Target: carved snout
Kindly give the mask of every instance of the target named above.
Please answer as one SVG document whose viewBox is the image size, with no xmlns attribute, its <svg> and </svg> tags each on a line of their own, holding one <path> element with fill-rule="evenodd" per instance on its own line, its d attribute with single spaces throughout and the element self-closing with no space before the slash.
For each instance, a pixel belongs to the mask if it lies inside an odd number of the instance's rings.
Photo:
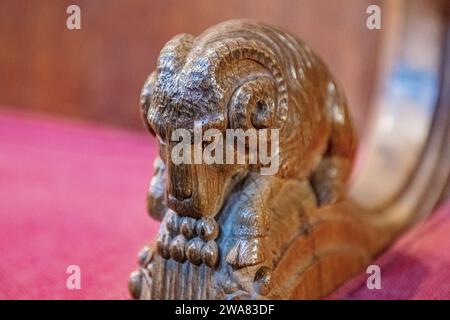
<svg viewBox="0 0 450 320">
<path fill-rule="evenodd" d="M 175 164 L 171 161 L 168 161 L 168 188 L 169 196 L 173 197 L 177 200 L 182 201 L 191 197 L 192 195 L 192 179 L 191 170 L 189 165 L 183 164 Z"/>
</svg>

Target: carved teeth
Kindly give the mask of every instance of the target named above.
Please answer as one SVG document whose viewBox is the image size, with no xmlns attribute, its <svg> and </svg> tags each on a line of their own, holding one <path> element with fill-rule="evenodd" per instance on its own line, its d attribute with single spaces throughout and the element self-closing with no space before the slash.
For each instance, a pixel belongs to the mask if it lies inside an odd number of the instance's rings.
<svg viewBox="0 0 450 320">
<path fill-rule="evenodd" d="M 217 264 L 219 256 L 218 253 L 218 249 L 217 245 L 215 241 L 208 241 L 206 245 L 202 247 L 201 254 L 203 263 L 209 267 L 213 267 Z"/>
<path fill-rule="evenodd" d="M 180 230 L 183 235 L 188 239 L 191 239 L 195 234 L 195 228 L 196 220 L 192 218 L 188 217 L 183 217 L 181 220 L 180 226 Z"/>
<path fill-rule="evenodd" d="M 142 288 L 142 273 L 139 269 L 138 271 L 131 272 L 128 285 L 129 291 L 133 298 L 135 299 L 139 299 L 141 294 Z"/>
<path fill-rule="evenodd" d="M 142 267 L 144 267 L 151 261 L 152 257 L 152 253 L 149 247 L 147 246 L 145 246 L 138 254 L 138 264 Z"/>
<path fill-rule="evenodd" d="M 185 250 L 186 256 L 187 258 L 192 264 L 199 265 L 202 263 L 202 258 L 201 251 L 204 244 L 202 240 L 198 238 L 194 238 L 189 241 L 186 245 Z"/>
<path fill-rule="evenodd" d="M 218 263 L 219 257 L 217 244 L 214 240 L 218 237 L 219 231 L 219 227 L 214 218 L 208 217 L 197 220 L 190 217 L 180 217 L 174 212 L 169 212 L 166 222 L 166 226 L 168 233 L 161 234 L 157 241 L 157 249 L 159 253 L 163 258 L 167 259 L 171 258 L 180 263 L 188 261 L 195 265 L 199 265 L 203 263 L 209 267 L 213 267 Z M 139 260 L 142 265 L 148 264 L 148 260 L 149 250 L 143 250 Z"/>
<path fill-rule="evenodd" d="M 219 233 L 219 227 L 217 223 L 214 218 L 208 217 L 207 218 L 203 218 L 197 221 L 196 225 L 196 229 L 197 235 L 201 237 L 203 240 L 207 241 L 216 239 Z"/>
<path fill-rule="evenodd" d="M 171 258 L 170 257 L 169 247 L 171 238 L 170 237 L 168 234 L 162 233 L 164 234 L 160 234 L 157 240 L 157 249 L 159 253 L 163 258 L 167 259 Z"/>
<path fill-rule="evenodd" d="M 171 211 L 170 215 L 167 220 L 166 225 L 167 228 L 171 235 L 174 235 L 172 236 L 179 234 L 179 227 L 180 219 L 176 213 L 172 212 Z"/>
<path fill-rule="evenodd" d="M 185 249 L 186 240 L 184 236 L 182 235 L 178 235 L 171 241 L 169 250 L 170 252 L 170 256 L 176 261 L 181 263 L 185 261 L 186 260 Z"/>
</svg>

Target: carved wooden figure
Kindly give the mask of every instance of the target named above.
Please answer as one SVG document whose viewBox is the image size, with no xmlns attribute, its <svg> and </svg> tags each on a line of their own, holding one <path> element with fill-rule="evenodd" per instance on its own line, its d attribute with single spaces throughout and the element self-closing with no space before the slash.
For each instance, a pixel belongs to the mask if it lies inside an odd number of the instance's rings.
<svg viewBox="0 0 450 320">
<path fill-rule="evenodd" d="M 141 98 L 141 110 L 145 124 L 157 138 L 160 152 L 154 163 L 155 171 L 148 194 L 148 209 L 153 218 L 161 221 L 156 245 L 142 250 L 139 255 L 139 270 L 132 273 L 129 284 L 132 297 L 143 299 L 276 299 L 319 298 L 329 293 L 346 279 L 361 270 L 379 250 L 387 244 L 400 228 L 385 225 L 365 216 L 356 205 L 346 199 L 346 187 L 357 145 L 356 135 L 342 90 L 321 59 L 305 44 L 288 33 L 264 24 L 245 20 L 237 20 L 216 25 L 197 37 L 186 34 L 177 35 L 164 46 L 158 60 L 157 69 L 150 75 L 143 88 Z M 178 128 L 192 132 L 197 123 L 203 130 L 212 129 L 224 134 L 231 129 L 253 130 L 278 129 L 279 143 L 275 153 L 280 166 L 274 174 L 261 175 L 262 163 L 174 163 L 172 156 L 178 140 L 174 141 L 172 134 Z"/>
</svg>

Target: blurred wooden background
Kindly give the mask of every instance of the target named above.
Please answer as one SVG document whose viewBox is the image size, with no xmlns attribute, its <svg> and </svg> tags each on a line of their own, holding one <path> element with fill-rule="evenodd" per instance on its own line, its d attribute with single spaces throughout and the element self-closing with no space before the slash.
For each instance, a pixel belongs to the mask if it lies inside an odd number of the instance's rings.
<svg viewBox="0 0 450 320">
<path fill-rule="evenodd" d="M 322 56 L 344 87 L 358 126 L 363 125 L 374 85 L 379 42 L 384 30 L 370 30 L 366 28 L 367 8 L 370 3 L 382 5 L 381 1 L 367 0 L 286 0 L 282 1 L 250 0 L 196 0 L 190 1 L 140 0 L 81 1 L 77 0 L 0 0 L 0 105 L 90 119 L 135 128 L 141 127 L 138 109 L 139 93 L 144 80 L 153 68 L 162 45 L 176 34 L 184 32 L 198 34 L 206 28 L 221 21 L 234 18 L 253 18 L 285 28 L 304 40 Z M 81 30 L 68 31 L 66 27 L 66 7 L 74 3 L 81 7 Z"/>
</svg>

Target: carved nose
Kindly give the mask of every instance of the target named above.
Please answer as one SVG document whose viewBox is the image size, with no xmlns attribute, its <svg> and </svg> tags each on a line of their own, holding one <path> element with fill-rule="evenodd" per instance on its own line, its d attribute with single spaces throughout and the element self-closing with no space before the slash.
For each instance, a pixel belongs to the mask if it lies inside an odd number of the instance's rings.
<svg viewBox="0 0 450 320">
<path fill-rule="evenodd" d="M 192 182 L 191 171 L 188 165 L 182 165 L 184 164 L 176 165 L 170 162 L 168 171 L 169 179 L 169 186 L 168 190 L 170 194 L 179 200 L 183 200 L 191 197 L 192 193 Z"/>
</svg>

